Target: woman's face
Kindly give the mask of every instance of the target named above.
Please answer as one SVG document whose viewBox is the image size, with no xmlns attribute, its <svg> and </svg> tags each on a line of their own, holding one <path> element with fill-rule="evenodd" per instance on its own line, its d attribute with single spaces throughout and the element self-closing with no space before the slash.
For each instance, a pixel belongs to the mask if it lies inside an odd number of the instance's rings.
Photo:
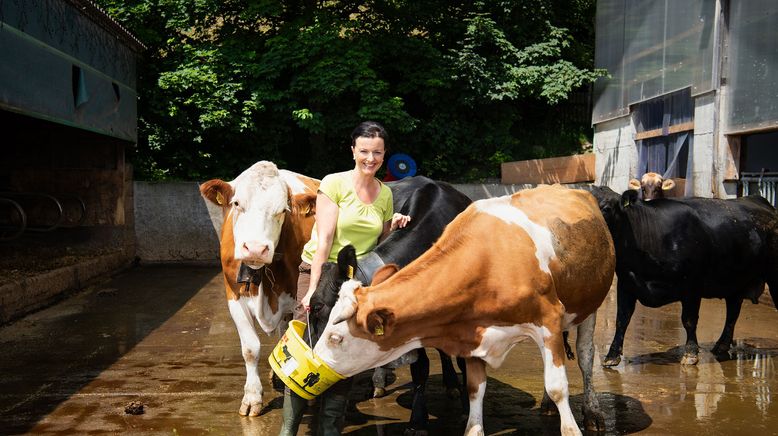
<svg viewBox="0 0 778 436">
<path fill-rule="evenodd" d="M 370 138 L 362 137 L 358 137 L 355 142 L 355 146 L 351 146 L 355 162 L 355 170 L 360 172 L 365 175 L 374 176 L 383 163 L 384 157 L 384 142 L 383 138 L 377 137 Z"/>
</svg>

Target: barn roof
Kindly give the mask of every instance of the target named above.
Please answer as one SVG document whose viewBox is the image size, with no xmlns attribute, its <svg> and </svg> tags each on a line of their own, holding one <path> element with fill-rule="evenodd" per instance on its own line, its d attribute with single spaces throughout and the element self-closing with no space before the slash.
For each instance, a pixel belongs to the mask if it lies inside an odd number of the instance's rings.
<svg viewBox="0 0 778 436">
<path fill-rule="evenodd" d="M 109 32 L 118 36 L 132 49 L 138 53 L 146 49 L 146 46 L 134 35 L 110 16 L 101 8 L 91 0 L 65 0 L 79 10 L 83 14 L 102 27 Z"/>
</svg>

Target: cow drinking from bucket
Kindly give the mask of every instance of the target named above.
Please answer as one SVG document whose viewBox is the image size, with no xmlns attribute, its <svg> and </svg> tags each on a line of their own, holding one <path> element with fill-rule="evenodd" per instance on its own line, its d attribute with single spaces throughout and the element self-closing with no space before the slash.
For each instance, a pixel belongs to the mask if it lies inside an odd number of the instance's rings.
<svg viewBox="0 0 778 436">
<path fill-rule="evenodd" d="M 475 202 L 450 223 L 439 240 L 419 258 L 375 286 L 363 287 L 353 279 L 342 286 L 326 328 L 314 349 L 315 354 L 341 375 L 350 376 L 391 361 L 410 350 L 425 346 L 439 348 L 452 355 L 466 357 L 470 408 L 466 434 L 484 434 L 482 402 L 486 384 L 485 363 L 499 367 L 510 349 L 524 337 L 531 337 L 539 346 L 543 360 L 545 389 L 559 410 L 562 435 L 581 434 L 569 405 L 568 383 L 564 363 L 563 331 L 578 325 L 577 352 L 584 383 L 584 419 L 586 428 L 602 429 L 605 423 L 591 384 L 595 313 L 605 297 L 612 282 L 615 264 L 613 244 L 595 199 L 588 192 L 555 186 L 543 186 L 508 196 Z M 386 266 L 375 274 L 377 278 L 386 275 L 391 266 Z"/>
<path fill-rule="evenodd" d="M 362 283 L 370 283 L 376 271 L 385 264 L 392 264 L 403 267 L 427 251 L 440 236 L 446 226 L 471 203 L 470 199 L 447 183 L 435 181 L 421 176 L 416 176 L 389 183 L 395 200 L 394 211 L 413 217 L 406 227 L 392 232 L 368 255 L 357 261 L 352 247 L 348 246 L 338 254 L 338 264 L 327 263 L 323 265 L 320 281 L 311 300 L 312 313 L 311 320 L 315 332 L 321 332 L 326 325 L 331 308 L 343 283 L 353 276 Z M 423 347 L 417 351 L 418 359 L 411 366 L 413 400 L 410 420 L 405 434 L 426 434 L 428 422 L 425 393 L 426 385 L 429 375 L 429 359 Z M 464 391 L 460 389 L 451 358 L 438 350 L 441 358 L 443 378 L 450 399 L 459 397 L 463 407 L 467 408 L 467 399 Z M 373 377 L 376 392 L 383 387 L 383 379 L 377 380 Z M 458 363 L 464 374 L 464 362 L 458 358 Z"/>
<path fill-rule="evenodd" d="M 200 185 L 200 191 L 205 198 L 222 208 L 224 217 L 220 241 L 220 254 L 229 310 L 238 331 L 247 374 L 243 397 L 239 411 L 240 415 L 257 416 L 261 410 L 263 391 L 259 373 L 260 340 L 256 326 L 257 322 L 266 333 L 270 333 L 280 326 L 285 315 L 290 314 L 296 304 L 296 291 L 300 257 L 304 244 L 310 239 L 315 213 L 315 202 L 319 181 L 290 171 L 280 170 L 271 162 L 259 161 L 230 182 L 214 179 Z"/>
<path fill-rule="evenodd" d="M 629 190 L 620 195 L 606 187 L 591 187 L 610 229 L 615 244 L 617 263 L 617 315 L 615 336 L 602 365 L 615 366 L 621 361 L 624 336 L 637 302 L 649 307 L 659 307 L 680 300 L 682 308 L 681 319 L 687 337 L 681 364 L 695 364 L 698 360 L 697 326 L 701 298 L 723 298 L 726 303 L 726 321 L 721 335 L 712 350 L 715 355 L 726 354 L 732 343 L 735 326 L 744 298 L 756 303 L 767 281 L 774 302 L 778 294 L 778 218 L 773 207 L 762 197 L 754 196 L 729 200 L 704 198 L 662 199 L 647 202 L 637 200 L 637 191 Z"/>
</svg>

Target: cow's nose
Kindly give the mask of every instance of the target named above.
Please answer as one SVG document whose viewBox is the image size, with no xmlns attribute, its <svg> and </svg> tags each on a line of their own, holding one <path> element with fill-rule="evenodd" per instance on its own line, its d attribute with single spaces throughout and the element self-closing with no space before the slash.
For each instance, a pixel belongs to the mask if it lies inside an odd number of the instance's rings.
<svg viewBox="0 0 778 436">
<path fill-rule="evenodd" d="M 245 259 L 263 259 L 267 257 L 269 253 L 269 246 L 265 244 L 255 241 L 246 241 L 242 246 L 241 253 Z"/>
</svg>

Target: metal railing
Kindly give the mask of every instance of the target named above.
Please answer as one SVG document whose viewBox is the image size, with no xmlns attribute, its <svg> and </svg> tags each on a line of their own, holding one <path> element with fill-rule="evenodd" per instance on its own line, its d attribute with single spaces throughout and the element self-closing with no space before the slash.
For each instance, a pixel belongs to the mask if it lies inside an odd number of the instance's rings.
<svg viewBox="0 0 778 436">
<path fill-rule="evenodd" d="M 19 237 L 25 232 L 49 232 L 58 228 L 82 226 L 86 217 L 86 207 L 84 201 L 79 197 L 73 194 L 63 193 L 54 194 L 27 192 L 0 191 L 0 241 L 8 241 Z"/>
<path fill-rule="evenodd" d="M 776 193 L 778 190 L 778 175 L 773 174 L 769 175 L 748 175 L 742 174 L 739 180 L 739 183 L 742 188 L 742 195 L 745 196 L 753 194 L 759 194 L 767 200 L 776 208 Z"/>
</svg>

